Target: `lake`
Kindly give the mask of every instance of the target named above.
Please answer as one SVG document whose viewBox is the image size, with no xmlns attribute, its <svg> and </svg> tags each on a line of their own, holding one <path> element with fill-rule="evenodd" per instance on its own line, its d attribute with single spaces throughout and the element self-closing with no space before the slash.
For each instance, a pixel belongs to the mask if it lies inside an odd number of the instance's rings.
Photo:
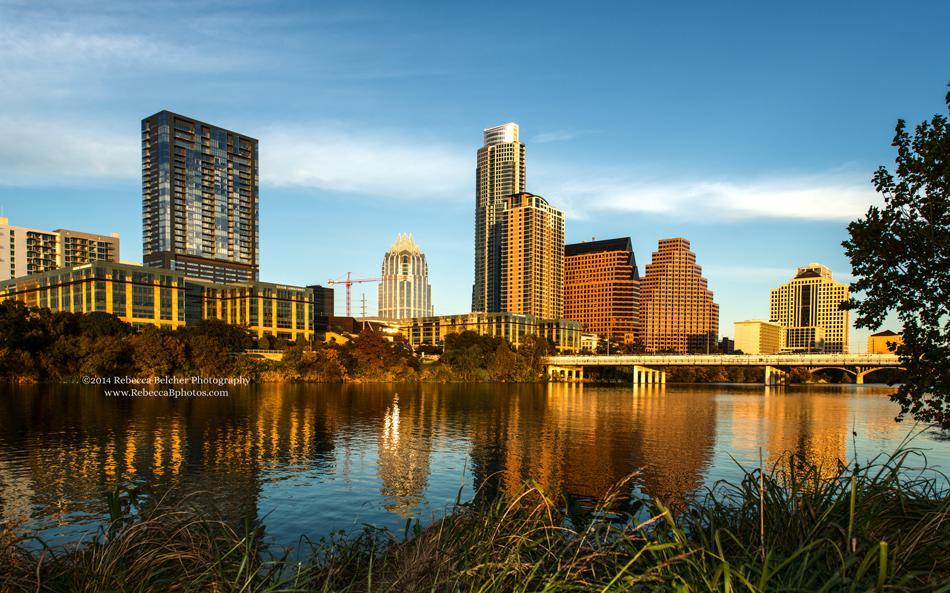
<svg viewBox="0 0 950 593">
<path fill-rule="evenodd" d="M 451 506 L 458 497 L 468 501 L 480 485 L 487 493 L 516 491 L 525 479 L 581 499 L 599 497 L 622 478 L 637 472 L 631 488 L 676 505 L 705 486 L 742 475 L 737 464 L 757 468 L 761 451 L 767 464 L 780 463 L 790 451 L 804 456 L 831 472 L 839 460 L 865 459 L 894 450 L 914 426 L 893 421 L 898 409 L 887 397 L 887 386 L 811 386 L 775 388 L 748 385 L 605 387 L 575 384 L 542 385 L 265 385 L 231 390 L 227 398 L 107 398 L 99 388 L 72 386 L 6 386 L 0 400 L 0 518 L 55 544 L 94 530 L 107 511 L 106 495 L 117 483 L 141 485 L 176 496 L 192 494 L 192 504 L 210 507 L 229 517 L 253 517 L 266 526 L 266 541 L 291 546 L 303 535 L 314 540 L 336 529 L 355 529 L 366 523 L 390 528 L 400 534 L 408 518 L 427 520 Z M 950 442 L 923 433 L 912 444 L 926 450 L 930 464 L 950 470 Z"/>
</svg>

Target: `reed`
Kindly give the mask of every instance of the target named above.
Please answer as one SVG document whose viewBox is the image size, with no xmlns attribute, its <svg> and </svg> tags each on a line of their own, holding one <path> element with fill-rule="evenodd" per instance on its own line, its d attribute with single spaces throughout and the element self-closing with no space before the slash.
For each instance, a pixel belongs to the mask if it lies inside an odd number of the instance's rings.
<svg viewBox="0 0 950 593">
<path fill-rule="evenodd" d="M 950 591 L 950 494 L 947 477 L 927 466 L 923 452 L 907 447 L 863 466 L 839 466 L 829 474 L 793 455 L 774 467 L 750 469 L 738 483 L 721 483 L 674 512 L 658 501 L 640 500 L 640 512 L 630 514 L 629 481 L 621 483 L 599 501 L 584 506 L 527 483 L 517 496 L 492 499 L 481 495 L 426 526 L 410 521 L 401 535 L 369 527 L 355 534 L 336 533 L 297 552 L 306 559 L 300 563 L 286 555 L 276 556 L 261 543 L 261 530 L 254 524 L 235 525 L 206 517 L 184 503 L 159 499 L 140 505 L 121 492 L 113 496 L 111 521 L 95 538 L 56 550 L 31 551 L 0 536 L 0 591 L 104 591 L 388 592 L 746 591 Z"/>
</svg>

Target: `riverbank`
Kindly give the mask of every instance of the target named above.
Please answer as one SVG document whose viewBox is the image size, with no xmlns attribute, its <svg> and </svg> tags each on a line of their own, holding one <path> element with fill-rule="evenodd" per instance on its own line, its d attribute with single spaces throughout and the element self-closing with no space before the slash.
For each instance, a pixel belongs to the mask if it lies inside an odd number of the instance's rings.
<svg viewBox="0 0 950 593">
<path fill-rule="evenodd" d="M 491 500 L 481 495 L 426 527 L 411 521 L 399 535 L 370 528 L 355 534 L 337 534 L 296 553 L 276 556 L 262 544 L 262 531 L 254 524 L 209 519 L 183 504 L 171 505 L 125 491 L 110 498 L 111 520 L 96 542 L 39 552 L 26 551 L 8 529 L 0 538 L 1 591 L 133 590 L 138 591 L 284 591 L 385 592 L 408 591 L 768 591 L 950 591 L 950 493 L 945 475 L 918 468 L 926 462 L 920 451 L 906 450 L 863 467 L 840 467 L 830 476 L 794 457 L 768 472 L 750 471 L 736 484 L 721 484 L 706 495 L 669 510 L 660 502 L 628 497 L 629 484 L 620 484 L 599 502 L 564 499 L 526 484 L 519 495 Z"/>
</svg>

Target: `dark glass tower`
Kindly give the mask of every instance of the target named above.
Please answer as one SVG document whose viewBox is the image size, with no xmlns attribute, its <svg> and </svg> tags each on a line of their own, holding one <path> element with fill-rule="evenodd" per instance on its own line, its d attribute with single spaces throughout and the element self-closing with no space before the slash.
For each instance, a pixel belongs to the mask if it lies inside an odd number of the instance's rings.
<svg viewBox="0 0 950 593">
<path fill-rule="evenodd" d="M 259 208 L 258 143 L 256 139 L 166 111 L 162 111 L 142 121 L 143 258 L 146 266 L 175 269 L 191 277 L 223 282 L 243 282 L 257 280 L 259 269 L 259 247 L 258 232 Z"/>
</svg>

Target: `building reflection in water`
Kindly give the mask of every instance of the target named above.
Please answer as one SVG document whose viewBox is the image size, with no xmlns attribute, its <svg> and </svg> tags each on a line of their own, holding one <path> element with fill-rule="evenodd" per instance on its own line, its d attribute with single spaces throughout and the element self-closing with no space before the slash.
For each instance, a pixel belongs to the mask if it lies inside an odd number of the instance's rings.
<svg viewBox="0 0 950 593">
<path fill-rule="evenodd" d="M 405 417 L 400 406 L 400 399 L 398 393 L 387 408 L 382 420 L 382 430 L 378 440 L 378 474 L 381 481 L 381 493 L 384 498 L 383 508 L 402 517 L 415 516 L 424 497 L 430 469 L 431 442 L 432 428 L 427 421 L 430 417 L 426 398 L 418 397 L 410 399 L 404 398 Z"/>
<path fill-rule="evenodd" d="M 389 524 L 452 503 L 463 479 L 465 496 L 515 493 L 525 481 L 581 499 L 600 498 L 625 477 L 636 474 L 628 495 L 638 490 L 674 506 L 734 465 L 730 456 L 749 463 L 763 446 L 770 464 L 780 462 L 788 451 L 800 453 L 829 472 L 848 456 L 853 426 L 869 449 L 886 450 L 907 431 L 892 420 L 896 408 L 883 397 L 839 390 L 786 390 L 764 396 L 760 387 L 677 387 L 653 385 L 600 388 L 575 384 L 542 385 L 266 385 L 233 393 L 227 398 L 106 398 L 93 388 L 39 386 L 11 388 L 0 400 L 0 520 L 45 529 L 87 523 L 108 513 L 104 496 L 118 484 L 146 485 L 157 492 L 171 489 L 173 498 L 201 492 L 191 503 L 236 518 L 258 518 L 292 544 L 302 533 L 316 538 L 357 518 Z"/>
</svg>

